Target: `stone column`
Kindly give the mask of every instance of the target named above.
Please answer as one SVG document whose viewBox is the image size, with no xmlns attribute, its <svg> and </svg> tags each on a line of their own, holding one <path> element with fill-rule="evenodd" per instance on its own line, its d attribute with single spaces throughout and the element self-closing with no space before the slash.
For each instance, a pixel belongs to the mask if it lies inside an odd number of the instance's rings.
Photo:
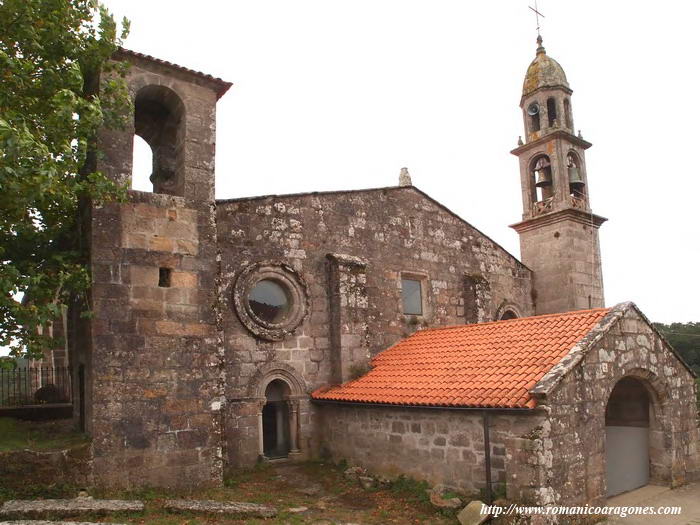
<svg viewBox="0 0 700 525">
<path fill-rule="evenodd" d="M 264 450 L 263 417 L 262 412 L 265 402 L 260 400 L 257 404 L 257 409 L 258 431 L 258 447 L 259 457 L 264 457 Z"/>
<path fill-rule="evenodd" d="M 299 439 L 298 432 L 298 424 L 299 400 L 289 400 L 287 402 L 290 416 L 289 421 L 290 443 L 290 454 L 296 454 L 300 453 L 298 443 Z"/>
</svg>

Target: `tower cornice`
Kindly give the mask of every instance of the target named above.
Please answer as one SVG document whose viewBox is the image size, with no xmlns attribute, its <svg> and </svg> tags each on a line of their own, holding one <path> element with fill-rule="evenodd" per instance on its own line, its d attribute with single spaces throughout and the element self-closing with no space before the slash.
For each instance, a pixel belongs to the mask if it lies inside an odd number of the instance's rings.
<svg viewBox="0 0 700 525">
<path fill-rule="evenodd" d="M 521 96 L 520 105 L 521 109 L 524 105 L 525 100 L 529 99 L 538 93 L 547 91 L 548 92 L 554 91 L 558 89 L 561 90 L 568 95 L 572 95 L 573 91 L 570 87 L 563 85 L 557 85 L 555 86 L 546 86 L 540 87 L 528 93 Z"/>
<path fill-rule="evenodd" d="M 585 150 L 591 147 L 593 144 L 563 129 L 558 129 L 556 130 L 545 134 L 537 139 L 511 150 L 511 154 L 518 156 L 525 152 L 536 148 L 545 143 L 549 142 L 554 139 L 564 139 L 580 147 Z"/>
<path fill-rule="evenodd" d="M 608 219 L 587 211 L 574 208 L 567 208 L 527 219 L 515 224 L 508 226 L 520 233 L 544 226 L 566 221 L 571 221 L 598 229 Z"/>
</svg>

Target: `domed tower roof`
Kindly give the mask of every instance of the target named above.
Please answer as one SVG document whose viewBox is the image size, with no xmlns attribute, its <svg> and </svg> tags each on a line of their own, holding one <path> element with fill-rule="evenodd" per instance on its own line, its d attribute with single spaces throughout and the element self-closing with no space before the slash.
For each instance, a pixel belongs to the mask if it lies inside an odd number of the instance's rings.
<svg viewBox="0 0 700 525">
<path fill-rule="evenodd" d="M 546 54 L 545 48 L 542 45 L 542 39 L 539 35 L 537 40 L 538 44 L 537 53 L 535 58 L 528 67 L 523 86 L 522 97 L 526 97 L 535 91 L 541 88 L 562 87 L 570 89 L 563 69 L 560 64 Z"/>
</svg>

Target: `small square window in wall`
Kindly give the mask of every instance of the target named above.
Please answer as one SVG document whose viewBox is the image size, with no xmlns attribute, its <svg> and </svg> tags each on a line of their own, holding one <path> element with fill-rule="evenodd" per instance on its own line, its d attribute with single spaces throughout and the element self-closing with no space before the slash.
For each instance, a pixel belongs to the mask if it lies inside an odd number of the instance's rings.
<svg viewBox="0 0 700 525">
<path fill-rule="evenodd" d="M 403 278 L 402 281 L 402 293 L 403 313 L 406 315 L 423 315 L 422 294 L 422 288 L 421 281 L 413 279 Z"/>
<path fill-rule="evenodd" d="M 171 287 L 171 269 L 162 267 L 159 270 L 159 278 L 158 287 Z"/>
</svg>

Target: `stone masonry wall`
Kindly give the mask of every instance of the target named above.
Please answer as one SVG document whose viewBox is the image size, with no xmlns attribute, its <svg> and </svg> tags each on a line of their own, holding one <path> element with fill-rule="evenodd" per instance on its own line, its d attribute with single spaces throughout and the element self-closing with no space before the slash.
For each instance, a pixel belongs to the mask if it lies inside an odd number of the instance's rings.
<svg viewBox="0 0 700 525">
<path fill-rule="evenodd" d="M 354 406 L 339 404 L 321 405 L 321 450 L 335 461 L 345 460 L 350 464 L 367 468 L 370 472 L 392 478 L 404 475 L 427 481 L 432 485 L 442 483 L 468 493 L 477 493 L 485 487 L 484 444 L 483 415 L 478 411 L 469 411 L 392 407 Z M 529 434 L 544 421 L 544 414 L 528 411 L 522 414 L 491 413 L 489 426 L 490 430 L 492 481 L 494 489 L 511 482 L 507 457 L 513 453 L 508 449 L 514 441 Z"/>
<path fill-rule="evenodd" d="M 606 406 L 612 389 L 621 378 L 631 376 L 641 381 L 650 393 L 650 475 L 652 483 L 676 486 L 698 478 L 700 469 L 698 421 L 694 403 L 695 387 L 694 378 L 663 340 L 632 305 L 622 313 L 618 312 L 618 319 L 612 318 L 612 325 L 584 356 L 580 364 L 570 371 L 542 403 L 548 406 L 551 414 L 551 422 L 543 433 L 541 442 L 549 445 L 551 461 L 543 467 L 549 482 L 539 488 L 543 501 L 549 499 L 569 504 L 589 502 L 601 503 L 606 496 L 605 451 L 605 418 Z"/>
<path fill-rule="evenodd" d="M 227 440 L 231 445 L 228 461 L 231 466 L 252 465 L 257 459 L 258 425 L 255 404 L 265 400 L 251 397 L 263 377 L 258 373 L 262 366 L 271 371 L 284 368 L 307 393 L 338 380 L 333 375 L 333 356 L 344 355 L 355 366 L 422 327 L 490 320 L 507 304 L 523 315 L 532 315 L 530 271 L 491 240 L 413 187 L 398 187 L 373 190 L 264 197 L 217 202 L 218 236 L 222 262 L 222 311 L 225 336 L 227 381 Z M 261 261 L 275 261 L 293 268 L 305 282 L 308 293 L 308 314 L 294 331 L 276 342 L 259 338 L 245 327 L 234 310 L 233 292 L 237 279 L 246 268 Z M 423 286 L 424 316 L 407 316 L 402 313 L 401 275 L 420 280 Z M 300 439 L 303 453 L 313 440 L 314 410 L 309 410 L 309 424 Z M 342 297 L 332 295 L 331 282 L 334 263 L 339 271 L 337 290 Z M 330 297 L 338 297 L 341 312 L 332 320 Z M 367 262 L 361 271 L 346 262 L 356 259 Z M 348 378 L 349 366 L 342 367 L 343 378 Z"/>
<path fill-rule="evenodd" d="M 542 218 L 535 228 L 519 228 L 522 259 L 527 261 L 534 273 L 536 315 L 601 307 L 604 306 L 604 297 L 598 229 L 586 216 L 580 217 L 575 214 L 570 217 L 565 217 L 547 222 Z"/>
</svg>

